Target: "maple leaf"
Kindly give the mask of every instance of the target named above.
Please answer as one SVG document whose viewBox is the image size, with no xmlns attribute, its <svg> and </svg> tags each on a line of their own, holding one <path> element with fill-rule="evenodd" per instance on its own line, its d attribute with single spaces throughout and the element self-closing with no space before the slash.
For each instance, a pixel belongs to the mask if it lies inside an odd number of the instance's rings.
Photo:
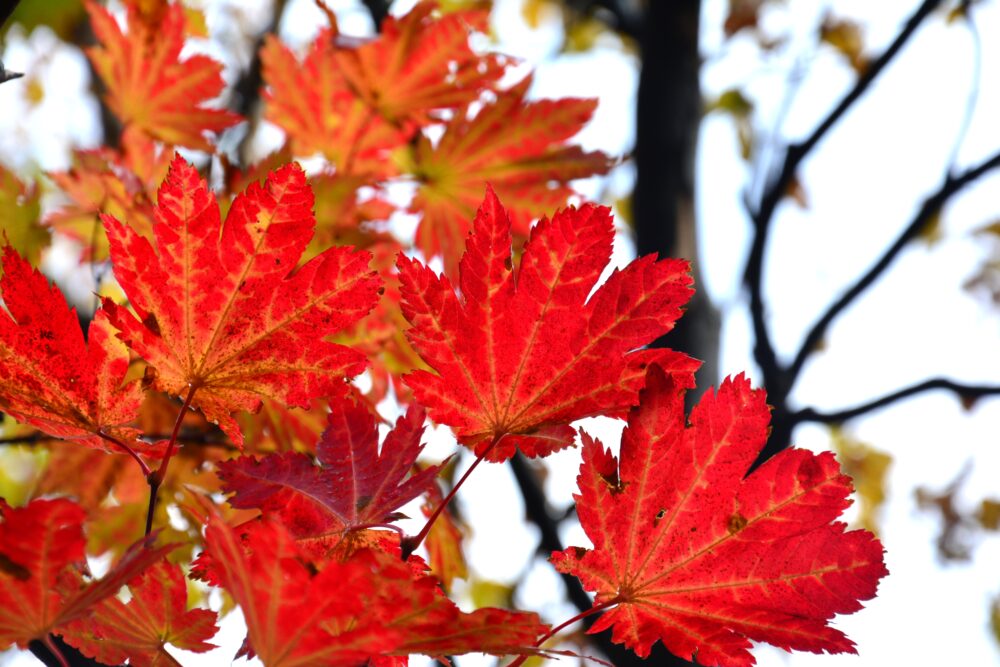
<svg viewBox="0 0 1000 667">
<path fill-rule="evenodd" d="M 81 261 L 102 261 L 107 259 L 108 248 L 107 239 L 100 221 L 100 213 L 107 213 L 130 224 L 140 235 L 151 236 L 154 216 L 155 187 L 164 179 L 172 154 L 165 150 L 158 151 L 151 139 L 133 127 L 128 127 L 122 132 L 120 152 L 105 148 L 74 152 L 74 164 L 67 172 L 49 172 L 49 176 L 72 201 L 46 216 L 45 224 L 79 242 L 83 247 Z"/>
<path fill-rule="evenodd" d="M 138 431 L 125 425 L 134 419 L 141 403 L 142 389 L 135 383 L 123 384 L 129 363 L 128 349 L 115 336 L 105 311 L 99 310 L 92 321 L 85 341 L 75 310 L 69 308 L 61 292 L 8 246 L 3 251 L 0 285 L 6 310 L 0 312 L 0 407 L 21 422 L 30 424 L 51 435 L 72 439 L 95 448 L 116 451 L 100 433 L 122 440 L 135 440 Z"/>
<path fill-rule="evenodd" d="M 471 50 L 468 39 L 470 31 L 484 32 L 488 31 L 489 11 L 481 8 L 453 12 L 437 18 L 432 17 L 436 2 L 420 2 L 402 18 L 389 17 L 384 21 L 378 38 L 354 48 L 345 48 L 337 50 L 338 62 L 347 83 L 366 104 L 395 125 L 410 129 L 435 121 L 431 112 L 465 105 L 478 99 L 482 91 L 493 88 L 506 71 L 506 58 L 495 54 L 479 54 Z"/>
<path fill-rule="evenodd" d="M 126 583 L 172 550 L 173 545 L 151 549 L 151 537 L 136 543 L 102 579 L 86 583 L 80 574 L 86 567 L 83 528 L 85 514 L 82 508 L 67 499 L 33 500 L 23 508 L 3 510 L 0 525 L 0 651 L 14 643 L 25 649 L 31 640 L 42 638 L 60 626 L 81 617 L 94 605 L 114 594 Z"/>
<path fill-rule="evenodd" d="M 185 44 L 185 13 L 181 3 L 170 4 L 155 23 L 143 21 L 141 11 L 135 2 L 125 2 L 128 13 L 128 33 L 124 34 L 110 12 L 91 0 L 87 0 L 85 5 L 90 16 L 93 31 L 101 45 L 87 50 L 87 55 L 108 89 L 106 103 L 125 125 L 133 125 L 155 138 L 170 144 L 208 151 L 213 149 L 204 136 L 205 132 L 218 132 L 239 122 L 241 118 L 229 110 L 207 108 L 204 103 L 218 96 L 224 87 L 221 64 L 205 55 L 195 55 L 181 60 L 180 53 Z"/>
<path fill-rule="evenodd" d="M 105 299 L 105 310 L 127 344 L 152 365 L 147 374 L 154 388 L 179 396 L 195 391 L 193 403 L 211 420 L 215 420 L 238 446 L 243 438 L 231 412 L 237 410 L 256 411 L 263 395 L 290 405 L 308 408 L 312 398 L 346 392 L 344 378 L 361 372 L 366 365 L 362 354 L 323 339 L 365 315 L 376 303 L 381 280 L 368 269 L 370 254 L 343 247 L 331 248 L 296 269 L 296 263 L 310 240 L 313 228 L 312 195 L 301 168 L 293 163 L 272 173 L 263 186 L 252 184 L 231 206 L 223 226 L 215 198 L 193 167 L 177 156 L 159 190 L 154 229 L 156 247 L 125 224 L 107 215 L 102 218 L 108 233 L 115 274 L 137 315 Z"/>
<path fill-rule="evenodd" d="M 597 104 L 596 100 L 571 98 L 528 102 L 524 99 L 531 81 L 527 78 L 511 89 L 498 94 L 494 102 L 484 105 L 472 116 L 468 109 L 458 110 L 436 143 L 425 136 L 418 137 L 407 167 L 420 183 L 410 209 L 422 215 L 416 235 L 416 244 L 428 257 L 442 255 L 448 273 L 453 275 L 468 231 L 468 223 L 481 199 L 483 183 L 489 182 L 507 205 L 516 236 L 526 236 L 531 221 L 565 204 L 574 191 L 568 184 L 570 180 L 607 172 L 613 162 L 601 152 L 585 152 L 580 147 L 566 144 L 589 120 Z"/>
<path fill-rule="evenodd" d="M 128 585 L 132 597 L 127 604 L 114 597 L 107 598 L 95 606 L 87 618 L 75 621 L 60 630 L 61 635 L 84 654 L 106 664 L 120 664 L 126 661 L 138 667 L 153 667 L 178 664 L 164 648 L 167 643 L 184 650 L 203 652 L 213 649 L 214 645 L 207 642 L 217 632 L 215 612 L 205 609 L 186 610 L 188 593 L 185 577 L 179 567 L 163 561 L 152 566 Z"/>
<path fill-rule="evenodd" d="M 527 456 L 542 456 L 571 444 L 575 432 L 568 423 L 587 416 L 623 414 L 634 402 L 645 378 L 644 365 L 656 360 L 683 376 L 690 387 L 697 362 L 668 350 L 637 350 L 671 329 L 691 291 L 686 262 L 646 256 L 615 272 L 588 298 L 610 258 L 614 231 L 609 209 L 591 205 L 566 209 L 535 225 L 516 273 L 512 267 L 511 222 L 491 188 L 476 216 L 460 267 L 459 298 L 447 278 L 409 258 L 399 257 L 403 313 L 413 326 L 406 332 L 415 349 L 436 373 L 418 370 L 404 378 L 434 421 L 451 426 L 460 440 L 482 454 L 490 447 L 489 460 L 508 459 L 518 446 Z"/>
<path fill-rule="evenodd" d="M 476 54 L 468 45 L 469 30 L 486 30 L 489 13 L 480 9 L 457 12 L 436 19 L 431 16 L 435 4 L 419 3 L 406 16 L 386 19 L 377 38 L 358 45 L 340 36 L 335 26 L 320 32 L 301 61 L 277 39 L 268 39 L 261 53 L 264 77 L 270 90 L 265 94 L 267 118 L 288 132 L 295 154 L 306 155 L 321 152 L 344 174 L 367 174 L 381 178 L 396 173 L 386 155 L 409 141 L 418 128 L 431 122 L 435 111 L 464 105 L 476 100 L 483 90 L 491 89 L 506 70 L 506 60 L 501 56 Z"/>
<path fill-rule="evenodd" d="M 232 506 L 243 509 L 258 508 L 268 515 L 276 515 L 297 539 L 320 538 L 329 535 L 340 536 L 350 531 L 390 522 L 399 518 L 398 509 L 430 488 L 441 466 L 432 466 L 408 476 L 423 447 L 420 442 L 423 431 L 424 414 L 422 409 L 412 406 L 387 436 L 379 452 L 377 420 L 366 406 L 347 399 L 331 401 L 327 427 L 317 447 L 318 467 L 308 455 L 291 452 L 262 458 L 244 457 L 220 463 L 217 470 L 226 491 L 235 493 L 228 501 Z"/>
<path fill-rule="evenodd" d="M 365 664 L 370 657 L 415 654 L 448 655 L 484 651 L 496 654 L 537 653 L 532 644 L 547 630 L 535 614 L 485 608 L 466 615 L 442 593 L 435 579 L 422 573 L 420 561 L 402 562 L 399 555 L 370 549 L 356 550 L 349 559 L 319 563 L 320 571 L 306 565 L 290 534 L 278 522 L 266 521 L 250 524 L 241 536 L 216 518 L 210 520 L 206 534 L 207 552 L 213 564 L 212 577 L 226 589 L 243 610 L 248 632 L 248 647 L 269 667 L 285 667 Z"/>
<path fill-rule="evenodd" d="M 707 665 L 744 666 L 755 662 L 748 650 L 751 640 L 767 642 L 787 650 L 854 652 L 853 642 L 826 623 L 834 614 L 854 612 L 875 595 L 878 580 L 886 574 L 882 545 L 867 530 L 845 532 L 845 525 L 834 521 L 850 503 L 851 480 L 842 473 L 833 455 L 789 448 L 746 476 L 768 435 L 769 412 L 763 391 L 753 391 L 745 377 L 725 380 L 716 394 L 708 391 L 685 424 L 683 393 L 659 369 L 651 368 L 646 386 L 622 436 L 620 462 L 598 442 L 585 435 L 577 504 L 581 524 L 595 546 L 590 550 L 573 547 L 551 556 L 558 570 L 578 576 L 588 590 L 596 592 L 595 606 L 610 607 L 588 632 L 613 629 L 612 638 L 645 657 L 658 639 L 674 654 Z"/>
<path fill-rule="evenodd" d="M 264 95 L 266 119 L 281 127 L 288 135 L 293 153 L 297 155 L 321 154 L 336 166 L 338 173 L 346 175 L 364 175 L 370 178 L 381 178 L 394 175 L 396 171 L 388 157 L 390 151 L 406 142 L 407 138 L 404 132 L 376 114 L 351 90 L 338 64 L 334 33 L 325 29 L 318 36 L 301 62 L 290 49 L 275 37 L 269 35 L 260 51 L 263 76 L 268 88 Z"/>
</svg>

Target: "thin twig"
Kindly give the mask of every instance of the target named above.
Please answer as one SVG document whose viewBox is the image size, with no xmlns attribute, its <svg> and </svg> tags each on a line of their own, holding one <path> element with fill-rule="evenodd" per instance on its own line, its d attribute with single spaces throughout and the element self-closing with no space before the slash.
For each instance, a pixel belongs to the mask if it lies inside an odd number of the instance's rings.
<svg viewBox="0 0 1000 667">
<path fill-rule="evenodd" d="M 784 386 L 788 387 L 796 380 L 809 356 L 817 347 L 834 320 L 884 273 L 910 241 L 917 237 L 921 231 L 940 211 L 948 199 L 987 173 L 1000 166 L 1000 151 L 987 160 L 957 176 L 947 175 L 939 190 L 927 198 L 911 222 L 869 270 L 864 274 L 836 301 L 825 311 L 808 332 L 783 378 Z"/>
<path fill-rule="evenodd" d="M 810 408 L 800 410 L 789 416 L 794 423 L 808 422 L 830 424 L 839 424 L 862 415 L 878 410 L 910 397 L 933 390 L 944 390 L 952 392 L 965 402 L 971 402 L 986 396 L 1000 396 L 1000 385 L 976 385 L 961 383 L 942 378 L 933 378 L 896 391 L 877 399 L 849 408 L 831 412 L 823 412 Z"/>
<path fill-rule="evenodd" d="M 146 476 L 150 489 L 150 493 L 145 530 L 145 535 L 149 535 L 152 530 L 152 524 L 156 506 L 158 490 L 163 481 L 176 444 L 182 422 L 197 390 L 198 385 L 191 384 L 178 414 L 168 443 L 166 452 L 158 468 Z"/>
<path fill-rule="evenodd" d="M 125 443 L 110 435 L 100 430 L 97 435 L 103 439 L 116 446 L 135 460 L 140 467 L 144 476 L 148 478 L 151 471 L 149 467 L 145 462 L 138 454 L 135 450 Z"/>
<path fill-rule="evenodd" d="M 755 341 L 754 354 L 764 376 L 764 381 L 772 395 L 784 398 L 788 391 L 766 322 L 766 310 L 762 290 L 764 258 L 770 226 L 777 204 L 783 199 L 802 162 L 845 114 L 861 97 L 912 36 L 923 21 L 941 4 L 943 0 L 924 0 L 913 14 L 887 49 L 873 61 L 851 89 L 805 140 L 788 146 L 781 168 L 771 180 L 755 210 L 751 211 L 755 232 L 745 271 L 744 281 L 750 294 L 750 305 Z"/>
<path fill-rule="evenodd" d="M 402 559 L 406 560 L 422 543 L 429 533 L 434 523 L 455 496 L 457 492 L 477 467 L 496 447 L 506 434 L 501 434 L 494 437 L 489 446 L 479 454 L 475 460 L 429 517 L 420 532 L 415 536 L 402 538 L 401 543 Z"/>
</svg>

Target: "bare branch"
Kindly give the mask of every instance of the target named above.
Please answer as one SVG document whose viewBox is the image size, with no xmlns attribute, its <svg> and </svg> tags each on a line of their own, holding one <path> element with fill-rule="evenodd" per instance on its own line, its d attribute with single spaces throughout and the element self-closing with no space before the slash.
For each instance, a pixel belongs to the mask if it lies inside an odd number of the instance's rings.
<svg viewBox="0 0 1000 667">
<path fill-rule="evenodd" d="M 794 423 L 803 423 L 808 422 L 830 424 L 839 424 L 859 416 L 887 407 L 904 399 L 933 390 L 945 390 L 954 393 L 964 402 L 969 403 L 985 396 L 1000 396 L 1000 385 L 975 385 L 961 383 L 942 378 L 933 378 L 896 391 L 877 399 L 850 408 L 832 412 L 821 412 L 809 407 L 792 414 L 791 418 Z"/>
<path fill-rule="evenodd" d="M 762 282 L 764 257 L 770 225 L 775 210 L 796 174 L 801 163 L 832 128 L 861 97 L 912 36 L 926 17 L 942 4 L 942 0 L 924 0 L 907 21 L 903 28 L 890 45 L 868 68 L 851 89 L 805 140 L 788 146 L 780 169 L 767 185 L 756 209 L 751 211 L 755 232 L 745 271 L 744 282 L 750 294 L 750 307 L 755 338 L 755 358 L 763 373 L 765 383 L 772 395 L 786 396 L 789 388 L 774 349 L 766 323 L 766 308 L 762 292 Z"/>
<path fill-rule="evenodd" d="M 987 160 L 957 176 L 947 175 L 939 190 L 927 198 L 913 219 L 894 242 L 865 274 L 858 279 L 838 300 L 833 303 L 808 332 L 784 377 L 785 386 L 790 386 L 799 375 L 807 359 L 823 338 L 832 322 L 853 302 L 884 273 L 908 243 L 915 238 L 930 220 L 939 213 L 946 202 L 954 195 L 990 171 L 1000 167 L 1000 151 Z"/>
</svg>

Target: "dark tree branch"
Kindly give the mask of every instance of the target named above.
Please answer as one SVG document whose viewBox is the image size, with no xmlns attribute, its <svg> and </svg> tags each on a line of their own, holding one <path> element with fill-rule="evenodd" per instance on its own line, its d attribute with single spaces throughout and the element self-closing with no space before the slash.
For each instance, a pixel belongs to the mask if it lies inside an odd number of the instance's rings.
<svg viewBox="0 0 1000 667">
<path fill-rule="evenodd" d="M 906 44 L 926 17 L 942 4 L 942 0 L 924 0 L 884 53 L 873 61 L 851 89 L 805 140 L 788 146 L 780 169 L 767 185 L 759 203 L 751 213 L 755 232 L 745 271 L 744 281 L 750 294 L 750 305 L 755 341 L 754 356 L 764 376 L 764 382 L 771 396 L 779 398 L 782 403 L 789 391 L 766 324 L 766 308 L 762 292 L 762 281 L 765 251 L 771 222 L 778 203 L 783 199 L 802 162 L 834 126 L 869 88 L 873 82 Z"/>
<path fill-rule="evenodd" d="M 16 9 L 19 2 L 19 0 L 0 0 L 0 28 L 4 25 Z"/>
<path fill-rule="evenodd" d="M 939 189 L 926 199 L 910 223 L 871 268 L 854 283 L 838 300 L 833 303 L 808 332 L 784 377 L 785 386 L 789 386 L 796 380 L 808 358 L 823 338 L 834 320 L 884 273 L 910 241 L 916 238 L 924 227 L 939 213 L 946 202 L 954 195 L 990 171 L 1000 167 L 1000 151 L 988 159 L 957 176 L 948 174 Z"/>
<path fill-rule="evenodd" d="M 382 24 L 389 14 L 389 7 L 391 0 L 362 0 L 362 4 L 367 8 L 374 24 L 376 32 L 381 32 L 381 28 Z"/>
<path fill-rule="evenodd" d="M 637 41 L 640 37 L 642 24 L 642 16 L 626 7 L 620 0 L 567 0 L 567 6 L 580 14 L 593 16 L 603 20 L 611 28 Z"/>
<path fill-rule="evenodd" d="M 13 13 L 19 3 L 19 0 L 0 0 L 0 27 L 2 27 Z M 6 71 L 1 60 L 0 62 L 0 84 L 22 77 L 23 73 Z"/>
<path fill-rule="evenodd" d="M 795 424 L 809 422 L 831 424 L 839 424 L 862 415 L 878 410 L 910 397 L 933 390 L 945 390 L 954 393 L 964 402 L 971 402 L 986 396 L 1000 396 L 1000 386 L 992 385 L 974 385 L 961 383 L 942 378 L 933 378 L 896 391 L 874 400 L 846 409 L 830 412 L 823 412 L 810 408 L 800 410 L 792 414 L 790 418 Z"/>
<path fill-rule="evenodd" d="M 247 68 L 243 71 L 233 88 L 233 95 L 231 99 L 231 108 L 242 117 L 246 119 L 248 124 L 246 134 L 236 151 L 236 157 L 240 162 L 240 167 L 246 167 L 246 152 L 256 128 L 256 124 L 252 116 L 259 104 L 260 94 L 263 84 L 261 50 L 268 35 L 275 34 L 284 12 L 288 0 L 275 0 L 270 22 L 262 32 L 256 38 L 251 61 Z"/>
</svg>

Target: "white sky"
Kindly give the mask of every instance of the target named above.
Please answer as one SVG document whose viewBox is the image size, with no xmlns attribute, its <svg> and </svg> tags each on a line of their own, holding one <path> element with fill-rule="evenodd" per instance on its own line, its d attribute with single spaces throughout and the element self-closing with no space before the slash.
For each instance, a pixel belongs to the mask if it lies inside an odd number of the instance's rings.
<svg viewBox="0 0 1000 667">
<path fill-rule="evenodd" d="M 771 329 L 780 354 L 787 358 L 818 314 L 870 264 L 911 218 L 923 196 L 938 187 L 963 114 L 971 81 L 973 56 L 966 30 L 932 17 L 863 100 L 805 164 L 802 175 L 811 208 L 781 207 L 775 219 L 766 280 Z M 756 652 L 761 665 L 873 667 L 896 664 L 998 664 L 1000 652 L 987 634 L 988 600 L 1000 591 L 1000 541 L 987 539 L 977 547 L 973 563 L 940 568 L 933 547 L 937 518 L 917 512 L 911 490 L 922 484 L 940 490 L 970 461 L 975 461 L 963 499 L 971 504 L 998 490 L 1000 400 L 984 400 L 968 413 L 949 395 L 931 393 L 851 424 L 849 432 L 895 456 L 883 521 L 889 576 L 867 609 L 836 623 L 857 642 L 861 657 L 790 655 L 765 647 Z M 972 382 L 1000 382 L 1000 357 L 997 353 L 999 314 L 960 289 L 984 255 L 969 231 L 998 217 L 996 194 L 1000 176 L 992 176 L 962 194 L 944 213 L 944 238 L 934 246 L 918 245 L 906 250 L 889 273 L 832 327 L 825 348 L 806 368 L 793 399 L 803 404 L 829 410 L 852 405 L 937 374 Z M 749 348 L 749 326 L 740 281 L 750 230 L 740 202 L 749 172 L 737 159 L 735 132 L 728 119 L 710 115 L 703 126 L 698 167 L 698 198 L 705 286 L 724 311 L 724 372 L 755 371 Z M 580 137 L 585 146 L 617 154 L 629 149 L 634 132 L 635 62 L 611 40 L 589 55 L 552 58 L 559 38 L 555 23 L 526 35 L 519 24 L 519 0 L 497 0 L 496 27 L 501 49 L 539 64 L 535 90 L 538 96 L 599 96 L 602 102 L 595 122 Z M 558 582 L 546 564 L 532 561 L 534 531 L 523 523 L 519 497 L 505 468 L 482 465 L 461 493 L 461 508 L 476 530 L 466 552 L 480 577 L 509 582 L 528 573 L 518 604 L 542 610 L 549 621 L 559 622 L 576 611 L 556 603 Z M 33 158 L 49 169 L 66 166 L 65 144 L 94 145 L 97 125 L 92 105 L 64 105 L 54 91 L 34 116 L 26 113 L 14 83 L 0 88 L 0 157 L 17 165 Z M 743 81 L 760 106 L 762 127 L 769 130 L 787 83 L 790 57 L 762 65 L 744 37 L 722 47 L 719 28 L 725 0 L 706 0 L 704 92 L 707 98 Z M 982 41 L 982 83 L 976 116 L 960 152 L 960 166 L 977 161 L 1000 148 L 1000 40 L 995 39 L 1000 16 L 996 2 L 976 6 Z M 853 82 L 851 73 L 828 50 L 814 51 L 808 34 L 792 47 L 792 57 L 805 59 L 804 79 L 782 132 L 791 139 L 805 135 Z M 876 55 L 892 38 L 917 1 L 791 3 L 767 16 L 766 27 L 778 33 L 785 26 L 813 26 L 825 7 L 865 21 L 868 52 Z M 78 55 L 52 48 L 52 38 L 38 32 L 27 41 L 12 35 L 3 56 L 8 69 L 21 70 L 35 53 L 47 53 L 47 77 L 59 82 L 59 93 L 79 98 L 82 72 Z M 549 458 L 547 488 L 555 505 L 565 505 L 574 489 L 578 452 L 565 452 Z M 226 620 L 219 654 L 183 664 L 225 665 L 243 639 L 237 615 Z M 795 433 L 799 445 L 820 449 L 829 445 L 825 430 L 805 426 Z M 281 25 L 285 37 L 304 39 L 314 21 L 306 18 Z M 366 30 L 370 26 L 363 11 L 348 10 L 342 29 Z M 629 191 L 627 168 L 607 185 L 614 197 Z M 0 657 L 2 665 L 37 665 L 31 657 Z M 578 528 L 566 527 L 567 543 L 586 544 Z M 584 186 L 593 197 L 601 184 L 592 181 Z M 462 658 L 463 667 L 492 661 Z M 242 6 L 244 20 L 253 20 L 252 9 Z M 210 20 L 233 15 L 214 9 Z M 625 239 L 620 262 L 632 247 Z"/>
</svg>

